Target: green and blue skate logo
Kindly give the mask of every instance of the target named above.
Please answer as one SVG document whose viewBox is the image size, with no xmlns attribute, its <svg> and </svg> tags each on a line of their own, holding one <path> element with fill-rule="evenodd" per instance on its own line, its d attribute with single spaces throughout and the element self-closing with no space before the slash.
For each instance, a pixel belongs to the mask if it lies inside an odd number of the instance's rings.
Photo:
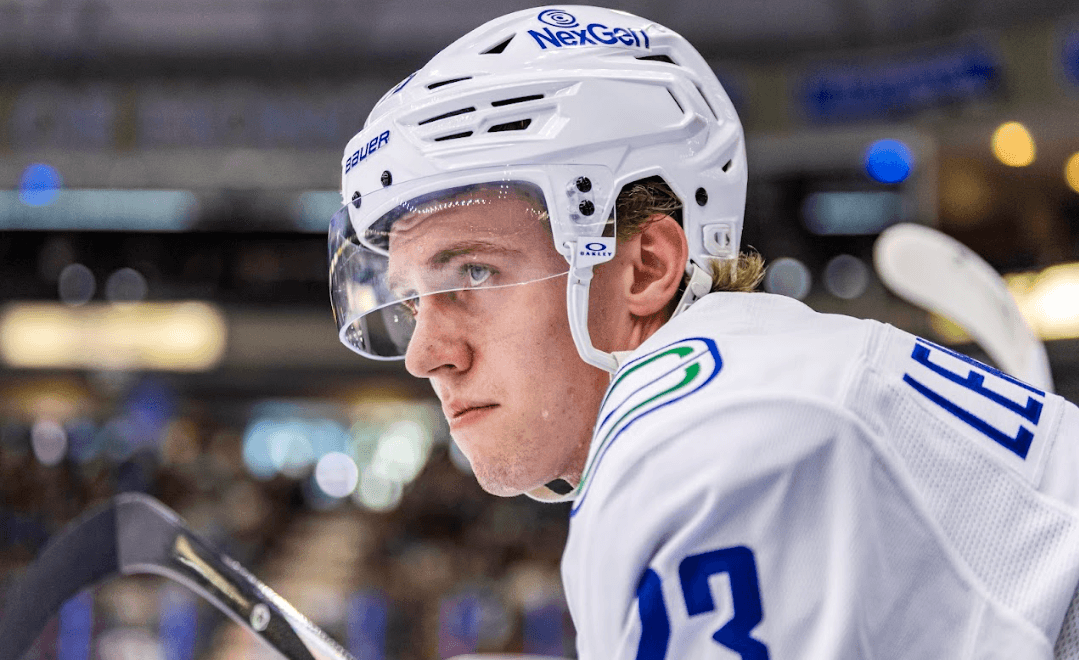
<svg viewBox="0 0 1079 660">
<path fill-rule="evenodd" d="M 711 339 L 698 337 L 681 340 L 628 362 L 616 374 L 600 407 L 600 415 L 593 441 L 597 446 L 587 465 L 578 488 L 579 494 L 571 514 L 575 514 L 583 504 L 591 478 L 608 450 L 625 430 L 645 416 L 694 394 L 710 382 L 722 369 L 722 360 L 715 342 Z"/>
</svg>

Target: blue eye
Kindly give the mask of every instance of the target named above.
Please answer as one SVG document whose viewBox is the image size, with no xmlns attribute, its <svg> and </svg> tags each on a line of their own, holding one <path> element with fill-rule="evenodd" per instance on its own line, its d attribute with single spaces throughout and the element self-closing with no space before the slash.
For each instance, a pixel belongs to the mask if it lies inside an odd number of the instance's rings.
<svg viewBox="0 0 1079 660">
<path fill-rule="evenodd" d="M 492 270 L 488 267 L 476 264 L 469 264 L 464 267 L 469 281 L 469 286 L 475 287 L 484 283 L 492 274 Z"/>
</svg>

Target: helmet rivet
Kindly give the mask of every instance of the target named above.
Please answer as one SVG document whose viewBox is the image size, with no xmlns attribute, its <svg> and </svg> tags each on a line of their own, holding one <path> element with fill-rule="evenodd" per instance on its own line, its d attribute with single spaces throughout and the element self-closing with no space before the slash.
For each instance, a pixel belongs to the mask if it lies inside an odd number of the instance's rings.
<svg viewBox="0 0 1079 660">
<path fill-rule="evenodd" d="M 381 174 L 381 182 L 384 187 L 388 186 L 392 184 L 392 174 L 387 170 Z"/>
<path fill-rule="evenodd" d="M 586 193 L 591 190 L 592 186 L 590 179 L 586 177 L 580 177 L 576 179 L 575 184 L 577 188 L 580 192 Z"/>
<path fill-rule="evenodd" d="M 695 198 L 698 205 L 703 206 L 707 204 L 708 200 L 708 193 L 702 186 L 696 190 L 695 194 Z"/>
<path fill-rule="evenodd" d="M 595 210 L 594 204 L 590 200 L 585 200 L 580 203 L 579 208 L 580 212 L 585 216 L 589 216 L 593 214 Z"/>
<path fill-rule="evenodd" d="M 361 197 L 360 192 L 356 191 L 351 198 L 353 206 L 358 209 L 361 205 Z"/>
</svg>

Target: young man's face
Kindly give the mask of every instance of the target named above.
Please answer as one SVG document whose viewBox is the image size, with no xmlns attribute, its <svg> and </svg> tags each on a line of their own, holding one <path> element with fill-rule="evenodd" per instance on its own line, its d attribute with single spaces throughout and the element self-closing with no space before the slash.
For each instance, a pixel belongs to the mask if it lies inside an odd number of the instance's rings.
<svg viewBox="0 0 1079 660">
<path fill-rule="evenodd" d="M 469 459 L 481 487 L 496 495 L 512 495 L 531 490 L 553 479 L 568 476 L 584 461 L 598 408 L 608 381 L 608 374 L 581 361 L 571 337 L 566 306 L 566 261 L 554 248 L 546 217 L 536 213 L 535 202 L 522 198 L 500 198 L 492 193 L 480 193 L 481 204 L 451 205 L 416 221 L 399 221 L 391 230 L 389 246 L 389 279 L 395 286 L 424 291 L 423 281 L 454 282 L 470 290 L 421 296 L 416 305 L 416 326 L 404 360 L 411 375 L 430 379 L 448 420 L 452 436 Z"/>
</svg>

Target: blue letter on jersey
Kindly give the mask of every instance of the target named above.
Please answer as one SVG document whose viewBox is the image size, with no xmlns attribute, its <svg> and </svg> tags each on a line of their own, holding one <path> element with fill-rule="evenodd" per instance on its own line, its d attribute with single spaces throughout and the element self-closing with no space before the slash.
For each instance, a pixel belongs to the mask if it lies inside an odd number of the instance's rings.
<svg viewBox="0 0 1079 660">
<path fill-rule="evenodd" d="M 1028 395 L 1026 404 L 1018 403 L 986 387 L 985 382 L 986 375 L 992 375 L 1041 397 L 1046 396 L 1043 392 L 966 356 L 954 352 L 919 338 L 915 344 L 911 357 L 916 362 L 926 367 L 933 373 L 966 389 L 1036 425 L 1040 420 L 1043 403 Z M 989 423 L 984 419 L 920 382 L 907 373 L 902 379 L 917 391 L 948 412 L 1025 460 L 1034 436 L 1031 430 L 1021 424 L 1015 438 Z M 931 349 L 950 355 L 973 367 L 965 377 L 931 361 Z"/>
<path fill-rule="evenodd" d="M 713 611 L 715 607 L 708 580 L 712 575 L 725 573 L 729 576 L 733 605 L 733 617 L 713 635 L 713 639 L 722 645 L 738 653 L 743 660 L 768 660 L 769 654 L 765 645 L 750 636 L 751 630 L 764 619 L 754 556 L 748 547 L 738 546 L 704 553 L 684 558 L 679 567 L 679 574 L 688 614 L 692 616 Z"/>
<path fill-rule="evenodd" d="M 764 618 L 753 551 L 743 545 L 703 553 L 687 557 L 679 564 L 679 577 L 688 613 L 691 617 L 713 611 L 715 607 L 708 580 L 713 575 L 726 573 L 729 577 L 733 609 L 733 617 L 712 636 L 715 641 L 738 654 L 744 660 L 769 660 L 767 646 L 749 635 Z M 670 622 L 662 593 L 661 577 L 650 567 L 645 571 L 637 590 L 639 615 L 641 622 L 641 634 L 636 660 L 664 660 L 671 635 Z"/>
<path fill-rule="evenodd" d="M 666 654 L 670 636 L 670 624 L 662 593 L 661 580 L 658 574 L 652 569 L 647 569 L 637 589 L 638 607 L 642 628 L 636 660 L 663 660 Z"/>
</svg>

